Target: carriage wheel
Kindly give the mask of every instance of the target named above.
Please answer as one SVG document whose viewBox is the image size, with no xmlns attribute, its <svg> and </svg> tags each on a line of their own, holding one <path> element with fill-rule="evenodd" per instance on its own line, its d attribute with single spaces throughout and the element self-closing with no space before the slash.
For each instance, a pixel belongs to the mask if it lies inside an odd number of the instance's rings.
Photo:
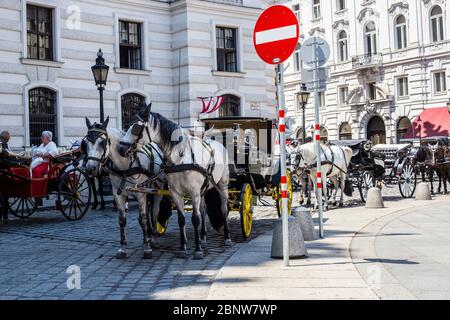
<svg viewBox="0 0 450 320">
<path fill-rule="evenodd" d="M 367 196 L 369 189 L 375 186 L 375 180 L 372 174 L 368 171 L 364 171 L 360 178 L 359 185 L 358 183 L 358 187 L 360 194 L 361 199 L 364 204 L 367 200 Z"/>
<path fill-rule="evenodd" d="M 91 200 L 92 190 L 88 177 L 85 172 L 75 167 L 62 175 L 58 190 L 58 206 L 65 218 L 72 221 L 81 219 L 86 213 L 89 208 Z"/>
<path fill-rule="evenodd" d="M 288 215 L 292 214 L 291 213 L 293 198 L 293 187 L 292 182 L 291 175 L 289 170 L 286 171 L 287 184 L 287 188 L 288 208 Z M 273 198 L 276 200 L 276 206 L 278 217 L 281 217 L 282 213 L 282 204 L 281 187 L 281 183 L 280 186 L 276 187 L 275 191 L 277 196 Z"/>
<path fill-rule="evenodd" d="M 407 163 L 403 168 L 401 172 L 398 180 L 399 190 L 403 198 L 409 198 L 413 197 L 415 190 L 417 182 L 417 174 L 414 168 L 411 164 Z"/>
<path fill-rule="evenodd" d="M 249 183 L 245 183 L 242 188 L 240 195 L 240 204 L 239 208 L 242 234 L 246 240 L 250 235 L 252 227 L 253 216 L 252 199 L 252 189 Z"/>
<path fill-rule="evenodd" d="M 29 217 L 35 212 L 37 207 L 34 199 L 32 198 L 20 197 L 13 197 L 8 199 L 9 207 L 9 212 L 18 218 L 23 219 L 25 219 Z"/>
</svg>

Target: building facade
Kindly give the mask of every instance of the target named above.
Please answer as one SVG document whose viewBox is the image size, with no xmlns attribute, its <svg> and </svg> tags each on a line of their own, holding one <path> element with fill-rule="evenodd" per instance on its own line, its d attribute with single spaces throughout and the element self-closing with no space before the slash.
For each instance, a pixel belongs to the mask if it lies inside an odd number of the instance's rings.
<svg viewBox="0 0 450 320">
<path fill-rule="evenodd" d="M 330 75 L 326 90 L 319 95 L 321 130 L 322 138 L 331 140 L 344 139 L 371 139 L 375 143 L 395 143 L 399 141 L 412 121 L 426 109 L 446 106 L 450 96 L 450 2 L 446 0 L 295 0 L 290 4 L 300 18 L 301 43 L 310 37 L 317 36 L 327 40 L 331 52 L 327 65 Z M 299 91 L 301 81 L 300 76 L 301 62 L 298 54 L 294 53 L 291 58 L 285 79 L 288 114 L 294 118 L 298 132 L 302 132 L 301 125 L 301 109 L 294 94 Z M 313 101 L 312 96 L 306 108 L 306 128 L 309 133 L 314 122 Z"/>
<path fill-rule="evenodd" d="M 84 117 L 99 120 L 99 95 L 95 86 L 91 70 L 99 47 L 110 69 L 104 94 L 105 116 L 109 116 L 112 126 L 126 128 L 143 101 L 152 102 L 152 109 L 185 126 L 199 125 L 199 114 L 202 108 L 200 97 L 224 95 L 225 99 L 223 106 L 208 117 L 229 116 L 233 115 L 275 117 L 276 94 L 274 69 L 260 61 L 253 48 L 252 35 L 254 24 L 264 5 L 260 0 L 159 0 L 0 0 L 0 130 L 9 130 L 12 136 L 11 145 L 16 148 L 38 144 L 41 130 L 52 130 L 59 146 L 70 145 L 70 141 L 81 138 L 86 131 Z"/>
</svg>

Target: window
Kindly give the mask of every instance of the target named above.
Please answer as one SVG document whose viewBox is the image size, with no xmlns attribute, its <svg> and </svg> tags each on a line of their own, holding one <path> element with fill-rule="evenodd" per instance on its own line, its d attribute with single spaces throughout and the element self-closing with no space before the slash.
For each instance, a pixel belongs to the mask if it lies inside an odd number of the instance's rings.
<svg viewBox="0 0 450 320">
<path fill-rule="evenodd" d="M 325 92 L 319 92 L 318 95 L 319 107 L 321 108 L 325 107 Z"/>
<path fill-rule="evenodd" d="M 130 93 L 122 95 L 121 100 L 122 130 L 127 130 L 135 119 L 135 115 L 140 111 L 142 106 L 145 102 L 145 97 L 135 93 Z"/>
<path fill-rule="evenodd" d="M 27 5 L 27 54 L 27 58 L 41 60 L 53 60 L 53 28 L 52 24 L 53 18 L 53 10 L 49 8 L 40 7 L 32 5 Z"/>
<path fill-rule="evenodd" d="M 348 45 L 347 34 L 343 29 L 338 35 L 338 58 L 340 62 L 347 61 L 348 59 Z"/>
<path fill-rule="evenodd" d="M 342 106 L 347 104 L 348 91 L 348 87 L 340 87 L 339 90 L 339 105 L 341 105 Z"/>
<path fill-rule="evenodd" d="M 395 33 L 396 49 L 403 49 L 407 47 L 407 33 L 406 20 L 404 15 L 399 15 L 401 16 L 398 16 L 395 22 Z"/>
<path fill-rule="evenodd" d="M 444 40 L 444 34 L 443 17 L 442 10 L 440 6 L 435 6 L 431 11 L 431 38 L 432 42 L 439 42 Z"/>
<path fill-rule="evenodd" d="M 402 117 L 399 121 L 397 125 L 397 143 L 400 143 L 402 139 L 411 125 L 411 121 L 406 117 Z"/>
<path fill-rule="evenodd" d="M 377 53 L 377 41 L 376 28 L 374 22 L 370 22 L 366 25 L 365 30 L 365 42 L 366 54 L 371 55 L 373 55 Z"/>
<path fill-rule="evenodd" d="M 367 139 L 371 140 L 374 145 L 379 144 L 385 144 L 386 142 L 386 132 L 385 125 L 383 119 L 379 116 L 375 116 L 370 119 L 370 120 L 367 127 Z"/>
<path fill-rule="evenodd" d="M 313 18 L 315 18 L 316 19 L 321 17 L 321 7 L 320 0 L 313 0 Z"/>
<path fill-rule="evenodd" d="M 376 92 L 375 83 L 368 83 L 367 86 L 367 95 L 366 97 L 370 100 L 375 100 L 376 98 Z"/>
<path fill-rule="evenodd" d="M 125 21 L 119 21 L 119 32 L 120 54 L 120 67 L 128 69 L 142 69 L 142 52 L 141 25 L 140 23 Z"/>
<path fill-rule="evenodd" d="M 237 63 L 237 40 L 236 38 L 237 34 L 236 29 L 221 27 L 217 27 L 216 30 L 217 56 L 217 71 L 234 72 L 238 72 Z"/>
<path fill-rule="evenodd" d="M 294 70 L 296 71 L 300 71 L 300 55 L 301 43 L 297 44 L 296 49 L 295 49 L 293 57 L 294 61 Z"/>
<path fill-rule="evenodd" d="M 338 11 L 346 9 L 346 0 L 337 0 L 337 9 Z"/>
<path fill-rule="evenodd" d="M 351 140 L 352 138 L 352 130 L 351 125 L 347 122 L 343 122 L 345 123 L 342 123 L 339 129 L 339 140 Z"/>
<path fill-rule="evenodd" d="M 222 105 L 219 110 L 219 116 L 222 117 L 236 116 L 240 116 L 240 98 L 236 96 L 232 95 L 225 95 L 224 97 L 224 101 Z"/>
<path fill-rule="evenodd" d="M 328 140 L 328 131 L 325 127 L 321 126 L 320 131 L 320 142 L 322 143 L 326 143 Z"/>
<path fill-rule="evenodd" d="M 433 74 L 434 82 L 434 92 L 437 93 L 445 92 L 446 90 L 446 76 L 445 72 L 437 72 Z"/>
<path fill-rule="evenodd" d="M 31 145 L 40 145 L 41 143 L 40 137 L 43 131 L 51 131 L 53 134 L 53 141 L 57 144 L 56 128 L 57 130 L 56 119 L 57 119 L 56 112 L 56 93 L 52 90 L 47 88 L 40 87 L 29 90 L 29 123 L 30 141 Z"/>
<path fill-rule="evenodd" d="M 400 77 L 402 78 L 397 78 L 397 96 L 400 97 L 405 97 L 409 95 L 408 80 L 408 78 L 406 77 Z"/>
</svg>

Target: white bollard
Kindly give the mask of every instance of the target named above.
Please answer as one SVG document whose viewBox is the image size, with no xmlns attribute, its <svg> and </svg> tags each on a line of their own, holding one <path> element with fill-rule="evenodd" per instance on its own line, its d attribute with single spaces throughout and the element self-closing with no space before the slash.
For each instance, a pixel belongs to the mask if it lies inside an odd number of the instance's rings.
<svg viewBox="0 0 450 320">
<path fill-rule="evenodd" d="M 384 208 L 384 204 L 380 188 L 374 187 L 368 190 L 366 202 L 365 207 L 368 208 Z"/>
<path fill-rule="evenodd" d="M 298 207 L 293 209 L 293 211 L 292 215 L 297 218 L 300 222 L 300 224 L 304 240 L 307 241 L 313 241 L 317 239 L 317 237 L 311 213 L 311 210 L 305 207 Z"/>
<path fill-rule="evenodd" d="M 432 198 L 429 183 L 423 182 L 422 182 L 418 184 L 416 192 L 416 196 L 415 199 L 418 200 L 432 200 Z"/>
<path fill-rule="evenodd" d="M 295 217 L 289 216 L 288 220 L 289 248 L 289 259 L 296 259 L 303 258 L 307 256 L 307 251 L 305 245 L 299 220 Z M 280 259 L 284 258 L 283 253 L 283 240 L 282 223 L 282 219 L 278 219 L 275 223 L 273 233 L 271 253 L 272 258 Z"/>
</svg>

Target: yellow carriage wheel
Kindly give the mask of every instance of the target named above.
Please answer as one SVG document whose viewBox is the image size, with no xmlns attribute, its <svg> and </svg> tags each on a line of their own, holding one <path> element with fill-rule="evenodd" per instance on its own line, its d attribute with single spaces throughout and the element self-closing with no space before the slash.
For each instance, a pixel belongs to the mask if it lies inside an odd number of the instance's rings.
<svg viewBox="0 0 450 320">
<path fill-rule="evenodd" d="M 249 183 L 245 183 L 242 188 L 240 196 L 240 206 L 239 210 L 241 219 L 241 226 L 242 234 L 246 240 L 250 235 L 252 227 L 253 216 L 252 197 L 252 189 Z"/>
<path fill-rule="evenodd" d="M 288 208 L 288 214 L 291 215 L 292 206 L 293 198 L 293 188 L 290 171 L 288 169 L 286 172 L 287 184 L 287 188 Z M 274 196 L 273 197 L 276 202 L 276 206 L 278 215 L 280 218 L 282 214 L 282 205 L 281 188 L 281 184 L 275 188 Z"/>
</svg>

